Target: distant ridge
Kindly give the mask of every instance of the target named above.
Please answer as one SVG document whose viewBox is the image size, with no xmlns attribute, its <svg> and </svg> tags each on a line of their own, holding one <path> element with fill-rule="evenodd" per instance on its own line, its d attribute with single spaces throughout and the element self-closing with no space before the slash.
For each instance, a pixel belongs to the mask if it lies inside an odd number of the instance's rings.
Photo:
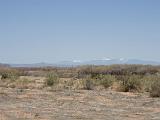
<svg viewBox="0 0 160 120">
<path fill-rule="evenodd" d="M 31 64 L 10 64 L 11 67 L 48 67 L 46 66 L 50 67 L 48 66 L 54 66 L 54 64 L 44 63 L 35 63 Z"/>
<path fill-rule="evenodd" d="M 135 59 L 126 59 L 122 58 L 118 59 L 114 59 L 104 58 L 106 59 L 101 59 L 86 61 L 75 60 L 71 61 L 63 61 L 56 63 L 51 64 L 42 62 L 43 63 L 27 64 L 5 64 L 12 67 L 54 67 L 52 66 L 59 67 L 70 67 L 74 66 L 87 65 L 105 65 L 120 64 L 135 64 L 150 65 L 160 65 L 160 62 L 152 61 L 143 60 Z"/>
<path fill-rule="evenodd" d="M 57 65 L 61 66 L 61 65 L 65 66 L 65 65 L 69 66 L 82 65 L 105 65 L 120 64 L 135 64 L 150 65 L 160 65 L 160 62 L 152 61 L 143 60 L 133 59 L 126 59 L 122 58 L 118 59 L 111 59 L 107 58 L 109 59 L 105 58 L 107 59 L 101 59 L 86 61 L 80 62 L 68 61 L 57 63 Z"/>
<path fill-rule="evenodd" d="M 11 65 L 7 64 L 0 63 L 0 67 L 11 67 L 9 66 Z"/>
</svg>

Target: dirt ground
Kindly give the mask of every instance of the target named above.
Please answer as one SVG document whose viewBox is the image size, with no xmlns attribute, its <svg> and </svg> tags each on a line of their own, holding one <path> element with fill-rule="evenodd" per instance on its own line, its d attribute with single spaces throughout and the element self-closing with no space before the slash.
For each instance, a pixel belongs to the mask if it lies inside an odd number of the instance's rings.
<svg viewBox="0 0 160 120">
<path fill-rule="evenodd" d="M 151 98 L 148 93 L 130 93 L 118 92 L 110 90 L 61 90 L 53 91 L 44 88 L 38 87 L 42 85 L 41 84 L 40 79 L 35 78 L 34 82 L 35 86 L 27 89 L 13 88 L 1 86 L 0 89 L 0 120 L 160 120 L 160 98 Z"/>
<path fill-rule="evenodd" d="M 0 120 L 80 120 L 78 119 L 85 120 L 137 120 L 160 120 L 160 98 L 151 98 L 146 94 L 142 94 L 124 93 L 112 91 L 96 91 L 92 90 L 92 91 L 83 90 L 71 91 L 67 90 L 61 91 L 50 91 L 33 89 L 31 90 L 25 90 L 9 88 L 1 88 L 0 99 Z"/>
</svg>

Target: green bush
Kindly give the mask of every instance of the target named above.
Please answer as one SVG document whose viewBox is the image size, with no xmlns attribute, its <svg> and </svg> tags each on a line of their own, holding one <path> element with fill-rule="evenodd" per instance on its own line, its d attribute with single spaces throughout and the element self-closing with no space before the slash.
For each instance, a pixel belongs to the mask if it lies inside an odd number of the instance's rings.
<svg viewBox="0 0 160 120">
<path fill-rule="evenodd" d="M 44 83 L 48 86 L 52 86 L 58 83 L 59 82 L 59 78 L 57 74 L 53 73 L 48 73 L 46 77 L 46 82 Z"/>
<path fill-rule="evenodd" d="M 141 76 L 137 75 L 131 75 L 133 76 L 129 76 L 123 77 L 123 79 L 121 83 L 121 88 L 122 86 L 121 90 L 124 92 L 137 91 L 138 91 L 138 92 L 142 90 L 142 83 L 141 78 L 142 80 Z"/>
<path fill-rule="evenodd" d="M 113 82 L 117 80 L 116 79 L 115 76 L 111 75 L 100 75 L 98 79 L 97 79 L 100 84 L 101 85 L 102 85 L 106 88 L 107 88 L 113 85 Z"/>
<path fill-rule="evenodd" d="M 160 77 L 159 77 L 155 75 L 146 75 L 148 76 L 144 76 L 142 80 L 143 81 L 144 91 L 146 92 L 150 92 L 151 90 L 152 85 L 154 82 L 154 81 L 159 79 Z"/>
<path fill-rule="evenodd" d="M 160 97 L 160 78 L 159 80 L 155 80 L 151 86 L 150 95 L 152 97 Z"/>
</svg>

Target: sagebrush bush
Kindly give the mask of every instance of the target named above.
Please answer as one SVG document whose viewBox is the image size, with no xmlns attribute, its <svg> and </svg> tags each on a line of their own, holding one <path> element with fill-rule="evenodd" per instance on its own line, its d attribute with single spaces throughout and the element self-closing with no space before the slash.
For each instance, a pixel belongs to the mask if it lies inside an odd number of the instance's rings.
<svg viewBox="0 0 160 120">
<path fill-rule="evenodd" d="M 51 73 L 53 72 L 47 74 L 45 84 L 48 86 L 52 86 L 58 83 L 59 82 L 59 78 L 57 74 L 55 73 Z"/>
<path fill-rule="evenodd" d="M 87 90 L 92 90 L 94 86 L 93 79 L 89 76 L 88 76 L 84 79 L 83 80 L 83 88 Z"/>
<path fill-rule="evenodd" d="M 154 81 L 151 86 L 150 95 L 152 97 L 160 97 L 160 79 L 158 80 L 154 80 Z"/>
<path fill-rule="evenodd" d="M 142 80 L 143 82 L 144 91 L 146 92 L 150 92 L 151 90 L 152 85 L 154 82 L 154 81 L 159 79 L 160 77 L 159 77 L 156 75 L 146 75 L 148 76 L 144 76 Z"/>
<path fill-rule="evenodd" d="M 142 80 L 141 76 L 137 75 L 131 75 L 133 76 L 129 76 L 123 77 L 123 79 L 121 83 L 121 89 L 123 92 L 138 91 L 138 92 L 141 91 L 143 86 L 142 87 L 142 83 L 141 78 Z"/>
<path fill-rule="evenodd" d="M 116 80 L 115 76 L 111 75 L 100 75 L 97 79 L 100 84 L 101 85 L 102 85 L 106 88 L 107 88 L 113 85 L 113 82 L 117 81 Z"/>
</svg>

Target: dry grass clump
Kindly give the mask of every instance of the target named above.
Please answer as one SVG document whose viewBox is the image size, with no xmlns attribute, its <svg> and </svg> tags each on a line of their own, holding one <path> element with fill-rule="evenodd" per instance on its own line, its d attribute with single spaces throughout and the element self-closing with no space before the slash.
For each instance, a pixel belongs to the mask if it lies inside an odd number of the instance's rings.
<svg viewBox="0 0 160 120">
<path fill-rule="evenodd" d="M 17 88 L 24 89 L 28 89 L 29 87 L 29 83 L 30 83 L 32 82 L 28 79 L 26 78 L 23 78 L 16 80 L 15 85 Z"/>
</svg>

